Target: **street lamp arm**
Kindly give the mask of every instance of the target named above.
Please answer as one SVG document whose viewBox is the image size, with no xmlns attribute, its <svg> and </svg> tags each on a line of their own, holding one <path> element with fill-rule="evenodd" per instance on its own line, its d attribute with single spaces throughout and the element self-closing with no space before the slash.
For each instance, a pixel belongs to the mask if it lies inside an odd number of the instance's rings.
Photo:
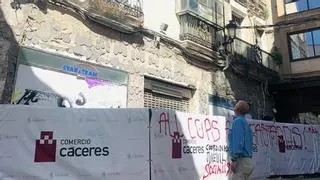
<svg viewBox="0 0 320 180">
<path fill-rule="evenodd" d="M 263 25 L 259 26 L 240 26 L 236 28 L 238 29 L 261 29 L 273 27 L 281 27 L 278 25 Z"/>
</svg>

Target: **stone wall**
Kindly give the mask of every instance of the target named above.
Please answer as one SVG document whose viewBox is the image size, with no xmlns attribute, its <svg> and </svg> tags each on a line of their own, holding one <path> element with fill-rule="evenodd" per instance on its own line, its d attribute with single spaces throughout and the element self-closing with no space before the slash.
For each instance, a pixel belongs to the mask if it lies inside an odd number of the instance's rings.
<svg viewBox="0 0 320 180">
<path fill-rule="evenodd" d="M 253 103 L 252 115 L 257 119 L 271 110 L 271 102 L 268 98 L 264 100 L 260 83 L 249 80 L 245 78 L 239 77 L 232 73 L 225 73 L 219 70 L 214 72 L 207 71 L 189 64 L 179 49 L 167 44 L 161 44 L 159 48 L 155 47 L 152 39 L 138 33 L 131 35 L 125 35 L 92 22 L 81 20 L 78 15 L 64 10 L 57 7 L 50 7 L 46 13 L 39 10 L 35 5 L 29 4 L 24 5 L 16 11 L 9 7 L 9 1 L 1 3 L 2 14 L 2 21 L 7 24 L 6 29 L 10 30 L 10 38 L 6 38 L 4 33 L 0 34 L 0 38 L 5 39 L 4 43 L 0 43 L 0 59 L 2 63 L 6 64 L 3 69 L 4 74 L 10 74 L 10 76 L 1 75 L 1 87 L 3 96 L 8 97 L 12 90 L 13 76 L 13 72 L 14 68 L 9 67 L 8 62 L 15 62 L 17 53 L 16 48 L 9 48 L 12 46 L 16 47 L 17 42 L 23 46 L 31 47 L 44 50 L 98 64 L 123 70 L 129 73 L 128 94 L 128 107 L 143 107 L 144 75 L 148 74 L 161 78 L 181 83 L 192 85 L 197 89 L 190 103 L 191 104 L 190 111 L 197 113 L 208 113 L 208 94 L 217 94 L 220 96 L 235 99 L 243 99 L 248 100 Z M 2 97 L 2 102 L 8 102 L 8 99 Z M 4 81 L 9 82 L 4 87 Z"/>
<path fill-rule="evenodd" d="M 0 10 L 0 103 L 7 103 L 10 101 L 10 97 L 12 90 L 13 86 L 12 85 L 14 81 L 14 75 L 15 70 L 18 51 L 18 44 L 14 36 L 10 26 L 7 21 L 4 17 L 4 13 L 7 13 L 2 11 L 3 6 Z M 0 1 L 0 2 L 1 7 L 4 2 Z"/>
</svg>

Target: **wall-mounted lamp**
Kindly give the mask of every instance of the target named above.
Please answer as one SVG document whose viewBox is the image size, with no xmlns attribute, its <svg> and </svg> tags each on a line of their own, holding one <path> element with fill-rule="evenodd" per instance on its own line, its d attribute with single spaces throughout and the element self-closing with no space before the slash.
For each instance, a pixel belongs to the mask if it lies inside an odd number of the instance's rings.
<svg viewBox="0 0 320 180">
<path fill-rule="evenodd" d="M 219 50 L 226 49 L 226 46 L 232 43 L 233 43 L 233 42 L 236 37 L 238 25 L 236 24 L 234 20 L 230 20 L 229 23 L 221 30 L 227 30 L 227 34 L 224 39 L 224 41 L 219 48 Z"/>
<path fill-rule="evenodd" d="M 236 31 L 238 27 L 238 25 L 234 22 L 236 21 L 230 20 L 229 23 L 224 27 L 227 29 L 228 35 L 231 39 L 234 39 L 236 36 Z"/>
<path fill-rule="evenodd" d="M 154 37 L 154 43 L 155 47 L 159 48 L 160 46 L 160 40 L 161 40 L 160 36 L 156 35 Z M 160 31 L 162 34 L 166 34 L 165 31 L 167 30 L 168 26 L 168 24 L 162 23 L 160 26 Z"/>
<path fill-rule="evenodd" d="M 232 55 L 232 51 L 231 54 L 228 52 L 227 46 L 232 44 L 234 40 L 236 37 L 236 31 L 238 27 L 238 25 L 234 22 L 236 21 L 230 20 L 229 23 L 221 30 L 227 30 L 227 34 L 224 38 L 224 42 L 221 43 L 218 49 L 219 54 L 226 59 L 226 65 L 223 70 L 226 70 L 229 66 L 231 58 L 229 57 Z"/>
</svg>

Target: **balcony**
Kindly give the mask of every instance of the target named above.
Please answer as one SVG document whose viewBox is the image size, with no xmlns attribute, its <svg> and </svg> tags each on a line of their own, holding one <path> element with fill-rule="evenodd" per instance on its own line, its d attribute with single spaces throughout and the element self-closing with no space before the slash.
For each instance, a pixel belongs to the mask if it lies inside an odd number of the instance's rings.
<svg viewBox="0 0 320 180">
<path fill-rule="evenodd" d="M 179 36 L 183 46 L 187 49 L 187 55 L 198 62 L 210 64 L 216 64 L 212 61 L 218 61 L 218 57 L 217 52 L 213 50 L 219 43 L 222 39 L 222 31 L 218 31 L 223 28 L 224 24 L 223 3 L 219 0 L 176 0 L 176 13 L 178 17 L 180 24 L 180 34 Z"/>
<path fill-rule="evenodd" d="M 90 19 L 97 22 L 107 26 L 113 29 L 126 33 L 132 33 L 138 31 L 143 25 L 144 19 L 144 15 L 142 9 L 142 0 L 58 0 L 62 3 L 70 7 L 70 6 L 82 12 Z"/>
<path fill-rule="evenodd" d="M 122 24 L 130 26 L 133 28 L 138 28 L 143 26 L 144 15 L 142 11 L 142 1 L 140 0 L 89 0 L 89 7 L 90 11 L 95 13 L 101 16 L 109 19 L 112 21 L 120 22 Z"/>
<path fill-rule="evenodd" d="M 237 38 L 238 39 L 234 39 L 233 47 L 234 51 L 234 62 L 238 63 L 239 64 L 246 64 L 244 70 L 244 71 L 248 70 L 250 75 L 258 78 L 264 76 L 266 76 L 265 77 L 261 79 L 277 78 L 278 76 L 279 69 L 279 65 L 273 60 L 272 55 L 256 46 Z M 253 68 L 247 68 L 248 66 Z"/>
<path fill-rule="evenodd" d="M 184 41 L 188 40 L 201 45 L 210 49 L 212 49 L 214 45 L 214 44 L 218 43 L 221 38 L 218 33 L 216 28 L 212 25 L 198 18 L 188 14 L 184 14 L 186 15 L 181 15 L 180 20 L 180 40 Z"/>
</svg>

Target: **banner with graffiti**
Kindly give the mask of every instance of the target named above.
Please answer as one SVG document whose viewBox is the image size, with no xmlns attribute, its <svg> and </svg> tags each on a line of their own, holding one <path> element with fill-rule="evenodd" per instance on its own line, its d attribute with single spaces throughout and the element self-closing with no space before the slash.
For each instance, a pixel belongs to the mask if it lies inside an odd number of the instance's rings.
<svg viewBox="0 0 320 180">
<path fill-rule="evenodd" d="M 0 179 L 26 180 L 35 179 L 69 180 L 106 179 L 121 180 L 130 179 L 149 180 L 173 180 L 177 179 L 194 180 L 199 179 L 203 180 L 210 179 L 228 180 L 232 174 L 231 168 L 232 164 L 228 155 L 228 132 L 232 124 L 232 120 L 221 116 L 209 116 L 162 110 L 138 109 L 84 109 L 44 108 L 28 106 L 13 105 L 11 106 L 0 106 Z M 304 174 L 320 172 L 320 126 L 297 124 L 276 123 L 256 120 L 248 120 L 253 133 L 253 156 L 254 168 L 252 179 L 263 179 L 272 175 L 285 175 Z"/>
<path fill-rule="evenodd" d="M 151 128 L 152 156 L 152 171 L 153 179 L 158 180 L 164 180 L 183 179 L 188 180 L 203 179 L 227 179 L 231 173 L 231 163 L 229 160 L 227 152 L 228 150 L 226 121 L 224 117 L 212 116 L 207 116 L 165 111 L 158 110 L 154 110 L 152 114 Z"/>
<path fill-rule="evenodd" d="M 263 133 L 269 132 L 269 144 L 265 144 L 265 146 L 272 146 L 269 148 L 270 154 L 269 158 L 271 163 L 270 168 L 270 175 L 281 174 L 300 174 L 313 173 L 317 172 L 317 162 L 318 160 L 316 151 L 318 144 L 317 138 L 318 134 L 318 127 L 314 127 L 310 125 L 287 124 L 283 123 L 277 123 L 271 126 L 265 126 L 264 129 L 259 129 L 260 133 L 265 132 Z"/>
<path fill-rule="evenodd" d="M 0 106 L 0 179 L 21 180 L 82 180 L 100 180 L 104 179 L 123 180 L 134 179 L 145 180 L 149 179 L 148 151 L 149 147 L 148 127 L 149 117 L 149 113 L 147 109 L 111 109 L 107 110 L 89 109 L 40 108 L 39 108 L 18 105 L 16 106 Z"/>
<path fill-rule="evenodd" d="M 152 173 L 153 179 L 158 180 L 189 179 L 187 180 L 202 179 L 210 179 L 229 180 L 232 173 L 231 168 L 231 162 L 228 156 L 228 148 L 227 133 L 232 124 L 232 120 L 219 116 L 209 116 L 157 110 L 153 110 L 151 125 L 151 145 Z M 250 126 L 253 132 L 253 151 L 254 170 L 252 175 L 252 179 L 263 179 L 272 175 L 284 175 L 305 174 L 319 172 L 319 154 L 318 156 L 320 141 L 319 126 L 315 126 L 299 124 L 276 123 L 272 122 L 255 120 L 248 120 Z"/>
</svg>

